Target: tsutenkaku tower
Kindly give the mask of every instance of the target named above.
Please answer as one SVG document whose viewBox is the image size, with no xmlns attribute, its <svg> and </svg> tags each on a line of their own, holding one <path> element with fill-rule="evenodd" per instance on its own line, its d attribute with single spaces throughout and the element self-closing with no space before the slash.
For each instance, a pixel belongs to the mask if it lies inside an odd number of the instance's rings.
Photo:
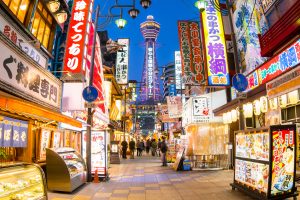
<svg viewBox="0 0 300 200">
<path fill-rule="evenodd" d="M 142 82 L 145 83 L 141 85 L 140 100 L 140 101 L 145 102 L 150 100 L 155 101 L 159 101 L 160 99 L 160 94 L 158 74 L 158 68 L 156 56 L 156 42 L 160 28 L 160 24 L 155 21 L 153 16 L 149 15 L 146 21 L 140 24 L 140 28 L 141 32 L 142 33 L 145 40 L 145 53 L 143 69 L 142 78 Z"/>
</svg>

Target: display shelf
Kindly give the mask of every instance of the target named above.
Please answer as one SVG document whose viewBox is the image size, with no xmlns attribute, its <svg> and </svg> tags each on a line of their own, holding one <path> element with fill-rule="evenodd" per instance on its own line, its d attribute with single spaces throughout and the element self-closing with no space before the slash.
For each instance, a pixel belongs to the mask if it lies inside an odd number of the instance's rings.
<svg viewBox="0 0 300 200">
<path fill-rule="evenodd" d="M 43 182 L 39 182 L 22 188 L 18 188 L 14 190 L 9 190 L 3 194 L 0 194 L 0 199 L 8 196 L 17 192 L 20 193 L 24 191 L 28 190 L 41 185 L 42 183 Z"/>
</svg>

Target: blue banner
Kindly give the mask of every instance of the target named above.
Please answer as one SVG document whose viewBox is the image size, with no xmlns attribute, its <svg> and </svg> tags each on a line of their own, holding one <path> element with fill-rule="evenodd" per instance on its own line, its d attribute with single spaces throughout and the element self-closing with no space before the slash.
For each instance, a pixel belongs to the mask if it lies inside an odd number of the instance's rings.
<svg viewBox="0 0 300 200">
<path fill-rule="evenodd" d="M 170 84 L 169 87 L 169 96 L 176 96 L 176 84 Z"/>
<path fill-rule="evenodd" d="M 7 117 L 4 117 L 2 121 L 0 121 L 0 146 L 5 147 L 25 147 L 27 146 L 28 128 L 28 122 L 11 118 Z"/>
</svg>

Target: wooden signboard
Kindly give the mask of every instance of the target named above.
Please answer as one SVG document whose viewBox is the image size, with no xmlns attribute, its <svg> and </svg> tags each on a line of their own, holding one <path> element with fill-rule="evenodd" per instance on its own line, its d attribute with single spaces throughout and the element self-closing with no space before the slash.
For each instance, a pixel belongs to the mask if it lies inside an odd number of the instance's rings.
<svg viewBox="0 0 300 200">
<path fill-rule="evenodd" d="M 184 154 L 185 150 L 185 148 L 183 148 L 179 150 L 177 154 L 175 163 L 173 165 L 173 169 L 176 171 L 178 171 L 179 165 L 182 158 Z"/>
</svg>

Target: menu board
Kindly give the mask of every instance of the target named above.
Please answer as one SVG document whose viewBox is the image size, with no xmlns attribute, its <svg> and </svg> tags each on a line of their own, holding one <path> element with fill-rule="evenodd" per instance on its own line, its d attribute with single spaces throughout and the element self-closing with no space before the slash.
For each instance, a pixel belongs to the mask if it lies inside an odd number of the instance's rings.
<svg viewBox="0 0 300 200">
<path fill-rule="evenodd" d="M 53 131 L 52 136 L 52 146 L 50 147 L 54 148 L 58 148 L 61 147 L 62 135 L 63 134 L 59 131 Z"/>
<path fill-rule="evenodd" d="M 283 192 L 290 192 L 294 187 L 294 178 L 295 156 L 295 129 L 291 126 L 277 126 L 273 128 L 272 127 L 271 132 L 273 141 L 272 158 L 272 176 L 271 195 L 276 195 Z"/>
<path fill-rule="evenodd" d="M 236 157 L 252 159 L 266 161 L 270 160 L 269 159 L 269 133 L 267 132 L 259 132 L 257 133 L 250 133 L 244 134 L 246 133 L 240 133 L 236 134 Z"/>
<path fill-rule="evenodd" d="M 235 180 L 250 186 L 260 191 L 261 192 L 267 193 L 268 187 L 268 183 L 269 165 L 260 163 L 251 162 L 238 159 L 236 159 L 235 162 Z"/>
<path fill-rule="evenodd" d="M 44 160 L 46 160 L 46 148 L 49 148 L 50 147 L 51 135 L 51 131 L 47 129 L 41 129 L 40 134 L 40 140 L 39 157 L 39 161 Z"/>
<path fill-rule="evenodd" d="M 68 130 L 64 131 L 64 147 L 70 147 L 70 132 L 71 131 Z"/>
</svg>

